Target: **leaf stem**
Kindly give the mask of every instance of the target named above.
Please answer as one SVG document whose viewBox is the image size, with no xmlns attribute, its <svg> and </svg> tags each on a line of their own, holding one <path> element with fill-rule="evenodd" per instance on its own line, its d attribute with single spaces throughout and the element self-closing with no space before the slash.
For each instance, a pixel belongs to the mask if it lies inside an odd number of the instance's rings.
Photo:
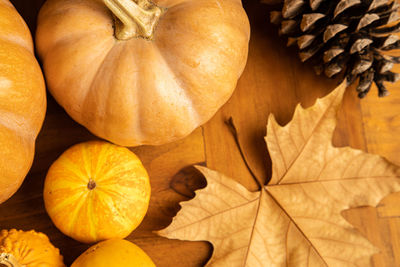
<svg viewBox="0 0 400 267">
<path fill-rule="evenodd" d="M 227 125 L 233 136 L 236 144 L 238 148 L 243 161 L 252 177 L 259 187 L 260 189 L 263 188 L 263 182 L 260 181 L 255 174 L 249 164 L 245 156 L 244 152 L 240 143 L 239 135 L 237 129 L 235 125 L 232 117 L 229 117 L 229 119 L 225 121 L 226 126 Z"/>
</svg>

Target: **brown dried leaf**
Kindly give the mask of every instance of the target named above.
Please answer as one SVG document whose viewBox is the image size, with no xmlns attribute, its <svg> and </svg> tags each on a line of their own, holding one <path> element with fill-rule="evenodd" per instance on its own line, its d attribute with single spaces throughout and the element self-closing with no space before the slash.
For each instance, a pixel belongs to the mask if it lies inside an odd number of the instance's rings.
<svg viewBox="0 0 400 267">
<path fill-rule="evenodd" d="M 190 201 L 182 203 L 182 208 L 169 227 L 159 232 L 160 235 L 170 238 L 186 240 L 208 240 L 214 245 L 214 253 L 207 265 L 212 266 L 341 266 L 371 266 L 370 257 L 379 251 L 340 215 L 343 210 L 359 206 L 376 206 L 381 199 L 388 194 L 400 190 L 400 168 L 381 157 L 350 148 L 333 148 L 331 141 L 336 122 L 336 114 L 346 86 L 343 84 L 328 96 L 320 100 L 310 109 L 297 108 L 292 121 L 283 127 L 278 125 L 272 115 L 269 119 L 266 140 L 273 167 L 273 175 L 269 184 L 259 192 L 251 192 L 233 180 L 219 173 L 203 167 L 196 167 L 205 175 L 208 185 L 203 189 L 196 191 L 196 197 Z"/>
</svg>

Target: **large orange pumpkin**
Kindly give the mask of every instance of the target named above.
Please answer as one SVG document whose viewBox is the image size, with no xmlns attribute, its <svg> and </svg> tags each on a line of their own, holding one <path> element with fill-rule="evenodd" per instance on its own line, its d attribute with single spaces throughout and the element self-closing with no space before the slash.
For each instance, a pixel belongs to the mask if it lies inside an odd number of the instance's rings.
<svg viewBox="0 0 400 267">
<path fill-rule="evenodd" d="M 13 267 L 64 267 L 63 258 L 60 254 L 58 249 L 53 246 L 45 234 L 36 232 L 34 230 L 23 232 L 25 231 L 12 229 L 13 230 L 2 230 L 0 233 L 0 266 Z"/>
<path fill-rule="evenodd" d="M 99 136 L 120 145 L 129 146 L 144 144 L 160 144 L 173 141 L 187 135 L 210 118 L 230 97 L 243 70 L 247 59 L 249 36 L 249 22 L 240 0 L 48 0 L 42 8 L 39 15 L 36 41 L 38 52 L 42 60 L 49 89 L 59 104 L 63 106 L 70 116 Z"/>
<path fill-rule="evenodd" d="M 39 66 L 34 56 L 32 39 L 28 28 L 23 20 L 12 5 L 8 0 L 0 0 L 0 148 L 0 204 L 13 195 L 20 186 L 31 166 L 34 154 L 34 150 L 35 140 L 43 122 L 46 107 L 45 88 L 43 77 Z"/>
<path fill-rule="evenodd" d="M 113 238 L 123 238 L 129 235 L 141 222 L 147 211 L 151 193 L 149 177 L 141 162 L 135 154 L 126 148 L 99 141 L 93 141 L 75 145 L 63 153 L 51 166 L 46 177 L 44 191 L 44 197 L 45 207 L 54 224 L 65 234 L 81 242 L 90 243 Z"/>
</svg>

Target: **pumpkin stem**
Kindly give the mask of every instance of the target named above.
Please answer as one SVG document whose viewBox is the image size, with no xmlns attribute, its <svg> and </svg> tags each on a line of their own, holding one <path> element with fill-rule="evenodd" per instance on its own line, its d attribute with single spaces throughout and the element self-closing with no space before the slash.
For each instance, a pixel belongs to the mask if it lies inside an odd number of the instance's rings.
<svg viewBox="0 0 400 267">
<path fill-rule="evenodd" d="M 21 265 L 13 255 L 8 253 L 0 253 L 0 267 L 25 267 L 25 265 Z"/>
<path fill-rule="evenodd" d="M 96 182 L 92 179 L 90 178 L 87 186 L 89 190 L 93 190 L 96 186 Z"/>
<path fill-rule="evenodd" d="M 155 28 L 160 17 L 164 10 L 147 0 L 102 0 L 117 19 L 115 21 L 115 37 L 120 40 L 127 40 L 136 37 L 141 37 L 147 39 L 152 39 L 154 34 Z"/>
</svg>

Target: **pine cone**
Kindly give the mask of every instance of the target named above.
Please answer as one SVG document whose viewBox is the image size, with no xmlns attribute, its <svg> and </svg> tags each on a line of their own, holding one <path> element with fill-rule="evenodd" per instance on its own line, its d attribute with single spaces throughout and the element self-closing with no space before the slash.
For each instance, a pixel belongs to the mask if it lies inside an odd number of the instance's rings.
<svg viewBox="0 0 400 267">
<path fill-rule="evenodd" d="M 297 43 L 300 58 L 303 62 L 307 60 L 312 60 L 318 74 L 324 72 L 327 77 L 335 77 L 342 73 L 350 85 L 358 79 L 357 91 L 360 98 L 365 97 L 374 82 L 377 86 L 380 98 L 389 94 L 383 83 L 387 82 L 396 82 L 400 78 L 399 74 L 390 71 L 395 63 L 400 63 L 400 58 L 383 54 L 384 51 L 400 48 L 400 41 L 398 35 L 391 34 L 400 31 L 400 24 L 398 10 L 400 5 L 394 0 L 283 0 L 279 4 L 282 11 L 272 11 L 270 15 L 272 23 L 280 25 L 279 33 L 288 37 L 288 46 L 292 45 Z M 267 4 L 276 3 L 276 0 L 264 0 Z"/>
</svg>

